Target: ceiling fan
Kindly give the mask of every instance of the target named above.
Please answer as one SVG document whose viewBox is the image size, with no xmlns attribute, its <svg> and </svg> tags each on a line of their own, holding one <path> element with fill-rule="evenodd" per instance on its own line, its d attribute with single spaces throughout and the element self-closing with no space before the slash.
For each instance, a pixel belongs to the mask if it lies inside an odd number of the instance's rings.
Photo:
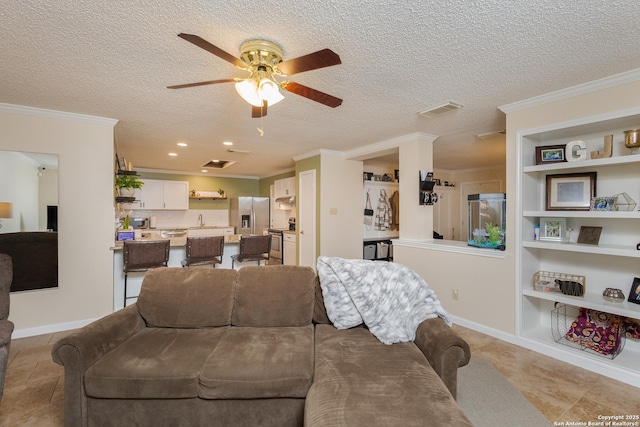
<svg viewBox="0 0 640 427">
<path fill-rule="evenodd" d="M 333 108 L 342 105 L 342 100 L 325 93 L 297 83 L 286 80 L 278 82 L 276 76 L 281 77 L 330 66 L 341 64 L 340 57 L 328 48 L 290 60 L 283 61 L 281 48 L 273 42 L 262 40 L 251 40 L 241 44 L 239 59 L 196 35 L 181 33 L 178 36 L 244 70 L 251 74 L 245 79 L 237 78 L 220 79 L 187 84 L 168 86 L 169 90 L 213 84 L 235 82 L 236 89 L 242 98 L 252 105 L 252 117 L 257 118 L 266 116 L 268 107 L 278 102 L 284 98 L 278 88 L 288 91 Z"/>
</svg>

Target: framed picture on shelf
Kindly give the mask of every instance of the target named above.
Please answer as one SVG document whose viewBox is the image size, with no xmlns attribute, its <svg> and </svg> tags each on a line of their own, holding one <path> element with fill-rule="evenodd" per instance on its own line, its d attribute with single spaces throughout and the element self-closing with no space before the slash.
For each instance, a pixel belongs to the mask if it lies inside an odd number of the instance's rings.
<svg viewBox="0 0 640 427">
<path fill-rule="evenodd" d="M 632 284 L 629 294 L 628 301 L 632 303 L 639 304 L 640 304 L 640 278 L 636 277 L 635 277 Z"/>
<path fill-rule="evenodd" d="M 566 231 L 566 220 L 563 218 L 541 218 L 540 223 L 540 237 L 539 237 L 541 241 L 562 241 L 562 237 Z"/>
<path fill-rule="evenodd" d="M 615 195 L 611 197 L 594 197 L 591 201 L 591 205 L 590 210 L 597 211 L 611 211 L 616 210 L 615 203 L 616 199 Z"/>
<path fill-rule="evenodd" d="M 602 231 L 602 227 L 581 226 L 578 238 L 577 243 L 594 245 L 598 245 L 600 237 Z"/>
<path fill-rule="evenodd" d="M 566 162 L 565 153 L 565 145 L 554 145 L 550 146 L 543 146 L 535 147 L 536 153 L 536 165 L 546 164 L 553 163 Z"/>
<path fill-rule="evenodd" d="M 548 175 L 546 177 L 546 210 L 590 210 L 592 198 L 595 196 L 597 172 L 588 172 L 586 173 L 579 173 Z"/>
</svg>

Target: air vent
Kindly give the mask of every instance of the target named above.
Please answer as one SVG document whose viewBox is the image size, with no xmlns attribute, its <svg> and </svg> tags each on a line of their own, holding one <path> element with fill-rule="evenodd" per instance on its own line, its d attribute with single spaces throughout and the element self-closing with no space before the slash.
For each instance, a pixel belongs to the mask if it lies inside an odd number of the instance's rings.
<svg viewBox="0 0 640 427">
<path fill-rule="evenodd" d="M 237 163 L 236 161 L 220 160 L 211 160 L 202 166 L 204 168 L 222 169 L 232 165 L 233 164 Z"/>
<path fill-rule="evenodd" d="M 498 135 L 504 135 L 506 134 L 506 130 L 500 130 L 502 131 L 497 131 L 480 134 L 476 135 L 476 138 L 486 140 L 484 139 L 489 139 L 494 137 Z"/>
<path fill-rule="evenodd" d="M 461 109 L 464 105 L 454 102 L 450 101 L 445 103 L 437 105 L 419 112 L 419 114 L 425 117 L 430 118 L 443 114 L 450 111 Z"/>
<path fill-rule="evenodd" d="M 250 151 L 242 150 L 240 150 L 231 148 L 227 150 L 228 152 L 233 153 L 246 154 L 250 154 Z"/>
</svg>

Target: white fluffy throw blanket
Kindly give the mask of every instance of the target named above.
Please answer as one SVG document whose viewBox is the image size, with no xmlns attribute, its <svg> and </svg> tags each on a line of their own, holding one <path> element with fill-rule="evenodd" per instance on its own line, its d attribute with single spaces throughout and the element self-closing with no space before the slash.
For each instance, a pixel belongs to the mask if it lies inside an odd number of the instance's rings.
<svg viewBox="0 0 640 427">
<path fill-rule="evenodd" d="M 426 319 L 439 316 L 450 325 L 449 315 L 441 305 L 434 292 L 416 272 L 401 264 L 387 262 L 320 256 L 317 262 L 317 268 L 326 309 L 329 318 L 337 329 L 345 329 L 357 326 L 364 322 L 373 334 L 381 341 L 386 344 L 411 341 L 415 339 L 415 333 L 419 324 Z"/>
</svg>

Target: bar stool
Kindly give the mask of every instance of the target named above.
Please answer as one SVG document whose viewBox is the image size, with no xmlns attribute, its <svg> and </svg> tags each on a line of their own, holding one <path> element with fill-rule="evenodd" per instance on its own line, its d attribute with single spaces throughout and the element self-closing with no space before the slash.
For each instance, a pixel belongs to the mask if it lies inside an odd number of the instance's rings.
<svg viewBox="0 0 640 427">
<path fill-rule="evenodd" d="M 216 264 L 221 264 L 224 250 L 224 236 L 209 236 L 205 237 L 188 237 L 186 245 L 186 259 L 182 261 L 182 266 L 186 267 L 194 265 L 212 264 L 214 269 Z"/>
<path fill-rule="evenodd" d="M 268 261 L 270 255 L 272 235 L 259 235 L 257 236 L 241 236 L 239 243 L 239 253 L 235 255 L 231 255 L 232 263 L 232 270 L 234 267 L 234 262 L 257 261 L 259 266 L 261 261 Z"/>
<path fill-rule="evenodd" d="M 164 239 L 162 240 L 136 241 L 132 240 L 127 240 L 123 242 L 123 270 L 125 274 L 124 285 L 124 306 L 126 306 L 126 300 L 136 298 L 137 296 L 127 297 L 127 278 L 129 272 L 142 272 L 153 268 L 166 267 L 168 264 L 170 249 L 170 239 Z"/>
</svg>

